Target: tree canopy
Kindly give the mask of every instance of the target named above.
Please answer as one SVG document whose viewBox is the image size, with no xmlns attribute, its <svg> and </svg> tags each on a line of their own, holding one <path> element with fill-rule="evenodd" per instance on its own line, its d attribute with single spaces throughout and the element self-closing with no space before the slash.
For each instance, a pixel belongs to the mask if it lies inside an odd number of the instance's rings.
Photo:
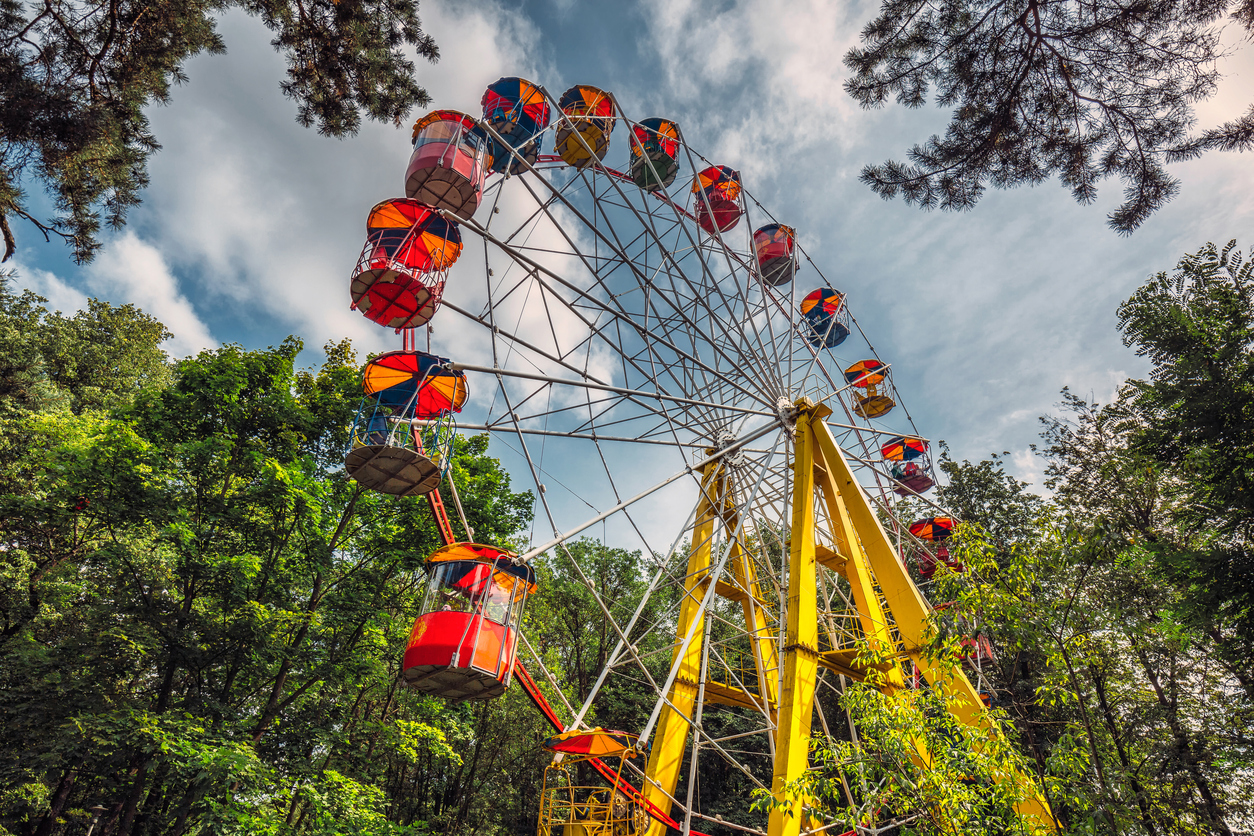
<svg viewBox="0 0 1254 836">
<path fill-rule="evenodd" d="M 1015 762 L 1036 778 L 1064 834 L 1227 835 L 1248 831 L 1254 816 L 1254 756 L 1248 731 L 1254 724 L 1249 498 L 1254 304 L 1248 263 L 1230 242 L 1224 249 L 1209 245 L 1181 259 L 1174 272 L 1154 275 L 1118 309 L 1124 341 L 1153 363 L 1148 379 L 1128 381 L 1113 404 L 1094 404 L 1064 389 L 1061 413 L 1042 418 L 1047 496 L 1037 496 L 1005 471 L 999 455 L 977 463 L 953 460 L 944 447 L 939 467 L 947 477 L 936 498 L 961 519 L 948 561 L 930 577 L 915 576 L 937 608 L 931 615 L 929 654 L 963 668 L 985 693 L 1010 749 L 997 734 L 973 744 L 968 730 L 954 726 L 931 689 L 888 700 L 871 682 L 845 684 L 840 702 L 857 729 L 824 744 L 805 788 L 846 825 L 892 814 L 909 834 L 998 834 L 1016 831 L 1013 789 L 998 782 L 998 764 Z M 920 740 L 932 754 L 926 761 L 917 755 Z M 988 641 L 986 654 L 970 650 Z"/>
<path fill-rule="evenodd" d="M 0 0 L 0 224 L 7 260 L 18 246 L 10 219 L 25 219 L 46 236 L 63 239 L 79 262 L 89 261 L 99 246 L 101 222 L 120 228 L 148 182 L 146 161 L 160 147 L 143 112 L 149 104 L 169 102 L 172 85 L 184 81 L 183 65 L 196 54 L 225 52 L 215 19 L 227 9 L 238 8 L 260 19 L 275 34 L 271 44 L 286 57 L 288 70 L 281 91 L 297 103 L 297 121 L 328 136 L 344 136 L 356 132 L 363 117 L 398 123 L 412 107 L 429 104 L 429 96 L 416 80 L 408 49 L 433 62 L 439 55 L 434 41 L 421 30 L 416 0 L 164 0 L 154 3 L 123 0 L 92 5 L 60 0 L 35 3 Z M 54 217 L 41 217 L 32 207 L 29 190 L 46 190 L 56 207 Z"/>
<path fill-rule="evenodd" d="M 295 369 L 299 339 L 257 352 L 230 345 L 173 363 L 159 350 L 166 329 L 133 308 L 96 303 L 72 318 L 46 312 L 39 297 L 0 292 L 0 337 L 7 342 L 0 433 L 0 757 L 0 832 L 37 836 L 78 831 L 95 803 L 108 808 L 99 826 L 111 833 L 261 832 L 390 833 L 509 815 L 510 810 L 467 810 L 467 796 L 490 790 L 499 766 L 473 764 L 466 749 L 504 716 L 504 707 L 450 705 L 399 689 L 400 650 L 418 604 L 422 561 L 440 542 L 426 504 L 361 491 L 343 473 L 342 454 L 359 393 L 359 366 L 348 344 L 327 345 L 327 360 L 317 372 Z M 482 437 L 458 440 L 454 466 L 473 528 L 486 541 L 509 545 L 529 519 L 530 495 L 515 493 Z M 534 736 L 501 733 L 499 747 L 478 746 L 476 757 L 536 759 Z M 514 731 L 535 728 L 533 714 L 512 704 Z"/>
<path fill-rule="evenodd" d="M 1095 200 L 1099 181 L 1114 176 L 1124 184 L 1124 203 L 1108 217 L 1111 228 L 1129 234 L 1176 194 L 1180 183 L 1168 174 L 1166 165 L 1212 150 L 1244 150 L 1254 147 L 1254 109 L 1224 125 L 1194 134 L 1194 104 L 1213 95 L 1219 82 L 1220 30 L 1227 14 L 1254 33 L 1254 5 L 1246 0 L 1137 0 L 1133 3 L 1024 0 L 884 0 L 879 15 L 862 30 L 862 45 L 847 52 L 844 63 L 854 72 L 845 88 L 863 107 L 880 107 L 891 98 L 911 108 L 923 107 L 931 94 L 939 106 L 953 109 L 947 129 L 909 150 L 910 164 L 892 161 L 864 167 L 861 178 L 885 199 L 900 196 L 919 207 L 964 210 L 974 207 L 988 184 L 998 188 L 1037 184 L 1056 175 L 1081 204 Z"/>
<path fill-rule="evenodd" d="M 177 361 L 164 355 L 165 327 L 137 308 L 94 302 L 71 317 L 48 311 L 41 297 L 0 287 L 0 836 L 75 836 L 103 809 L 93 836 L 176 836 L 259 833 L 293 836 L 500 836 L 535 833 L 548 727 L 516 686 L 493 702 L 452 704 L 400 686 L 401 649 L 422 597 L 424 559 L 441 541 L 425 503 L 360 490 L 341 467 L 350 419 L 359 397 L 359 363 L 348 342 L 328 344 L 320 369 L 297 369 L 298 338 L 259 351 L 228 345 Z M 1148 379 L 1129 382 L 1114 404 L 1094 404 L 1065 391 L 1062 414 L 1046 417 L 1042 439 L 1049 495 L 1039 497 L 1005 471 L 1001 456 L 974 463 L 942 455 L 939 500 L 961 518 L 950 559 L 917 579 L 934 605 L 926 647 L 943 669 L 963 667 L 991 704 L 993 722 L 980 732 L 953 722 L 935 682 L 885 695 L 872 672 L 863 683 L 826 671 L 816 692 L 815 766 L 799 786 L 834 828 L 897 817 L 901 834 L 984 836 L 1031 831 L 1015 811 L 1030 791 L 1044 793 L 1064 835 L 1233 836 L 1254 820 L 1254 684 L 1248 561 L 1252 318 L 1249 263 L 1231 245 L 1205 247 L 1149 281 L 1119 308 L 1124 340 L 1153 363 Z M 560 709 L 585 701 L 619 640 L 604 613 L 623 619 L 643 601 L 651 556 L 585 538 L 537 560 L 538 586 L 522 625 L 546 698 Z M 515 491 L 484 436 L 458 437 L 451 467 L 476 540 L 520 548 L 531 518 L 532 496 Z M 734 836 L 727 822 L 754 821 L 773 800 L 720 758 L 703 757 L 692 776 L 711 836 Z M 621 678 L 596 693 L 584 718 L 591 724 L 640 730 L 654 705 L 647 683 Z M 750 757 L 771 757 L 749 714 L 727 706 L 702 715 L 704 731 Z M 712 603 L 708 630 L 724 656 L 752 653 L 727 625 L 742 616 L 738 601 Z M 628 638 L 663 678 L 675 637 L 664 624 Z M 654 596 L 640 624 L 665 622 L 674 602 Z M 1011 764 L 1036 785 L 1003 780 Z"/>
</svg>

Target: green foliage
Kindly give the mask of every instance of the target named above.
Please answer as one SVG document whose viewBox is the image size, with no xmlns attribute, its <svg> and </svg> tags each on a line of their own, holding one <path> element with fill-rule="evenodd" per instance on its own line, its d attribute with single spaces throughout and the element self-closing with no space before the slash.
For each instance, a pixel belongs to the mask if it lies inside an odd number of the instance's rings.
<svg viewBox="0 0 1254 836">
<path fill-rule="evenodd" d="M 1000 0 L 996 2 L 883 0 L 879 16 L 863 27 L 862 46 L 849 50 L 844 59 L 853 74 L 844 87 L 863 107 L 880 107 L 891 98 L 909 107 L 922 107 L 934 89 L 936 104 L 953 110 L 946 132 L 910 149 L 910 164 L 891 161 L 865 167 L 861 178 L 885 199 L 900 195 L 922 208 L 971 209 L 989 184 L 1000 189 L 1041 182 L 1056 174 L 1081 204 L 1094 201 L 1099 181 L 1116 175 L 1125 185 L 1123 205 L 1108 217 L 1111 228 L 1128 234 L 1177 193 L 1179 183 L 1168 175 L 1165 165 L 1212 149 L 1245 150 L 1254 147 L 1254 110 L 1223 126 L 1193 137 L 1194 104 L 1213 95 L 1217 87 L 1221 21 L 1230 8 L 1247 28 L 1254 26 L 1249 0 L 1154 0 L 1133 4 Z"/>
<path fill-rule="evenodd" d="M 1149 552 L 1111 530 L 1040 520 L 1041 536 L 1007 550 L 997 548 L 972 526 L 963 526 L 954 552 L 966 566 L 966 573 L 938 573 L 936 596 L 954 602 L 937 617 L 937 636 L 952 635 L 974 624 L 997 641 L 997 665 L 984 671 L 996 683 L 995 698 L 1016 726 L 1018 742 L 1047 791 L 1056 814 L 1070 832 L 1227 833 L 1230 822 L 1249 815 L 1249 755 L 1243 740 L 1251 703 L 1231 697 L 1235 677 L 1216 662 L 1221 654 L 1211 639 L 1170 617 L 1178 591 L 1156 578 Z"/>
<path fill-rule="evenodd" d="M 1121 409 L 1135 424 L 1128 431 L 1130 447 L 1166 476 L 1164 492 L 1170 499 L 1170 508 L 1159 531 L 1150 533 L 1160 564 L 1173 580 L 1189 590 L 1184 602 L 1194 623 L 1210 623 L 1231 634 L 1246 658 L 1254 658 L 1254 557 L 1249 545 L 1254 533 L 1254 262 L 1245 261 L 1232 240 L 1220 251 L 1212 243 L 1181 260 L 1173 274 L 1159 273 L 1119 308 L 1119 319 L 1125 342 L 1154 363 L 1149 381 L 1131 381 Z"/>
<path fill-rule="evenodd" d="M 46 311 L 47 300 L 28 290 L 17 296 L 9 288 L 10 274 L 0 274 L 0 415 L 10 415 L 16 410 L 45 410 L 67 406 L 77 413 L 91 409 L 108 409 L 128 401 L 140 389 L 165 386 L 172 378 L 168 359 L 159 345 L 171 335 L 162 324 L 132 305 L 113 306 L 95 299 L 89 300 L 87 309 L 69 317 Z"/>
<path fill-rule="evenodd" d="M 968 461 L 956 462 L 950 457 L 948 447 L 942 442 L 938 467 L 947 477 L 946 484 L 937 487 L 936 502 L 954 513 L 961 521 L 977 525 L 1001 548 L 1034 539 L 1037 535 L 1040 517 L 1045 512 L 1046 502 L 1028 490 L 1028 485 L 1010 476 L 1004 469 L 1004 461 L 995 454 L 990 459 L 973 464 Z"/>
<path fill-rule="evenodd" d="M 296 371 L 297 339 L 260 352 L 227 345 L 175 364 L 138 368 L 145 351 L 154 352 L 165 329 L 132 310 L 97 306 L 73 319 L 45 314 L 35 296 L 3 297 L 3 334 L 27 365 L 13 367 L 0 462 L 0 726 L 0 828 L 24 836 L 50 836 L 86 828 L 86 807 L 102 804 L 101 834 L 269 833 L 386 834 L 471 831 L 486 822 L 469 801 L 488 796 L 513 757 L 538 770 L 537 722 L 514 693 L 489 707 L 446 704 L 399 688 L 400 652 L 420 601 L 422 561 L 440 542 L 425 503 L 359 491 L 342 470 L 342 454 L 360 389 L 355 357 L 348 343 L 327 346 L 327 362 L 318 371 Z M 481 437 L 458 441 L 454 466 L 479 537 L 505 544 L 523 532 L 531 496 L 515 493 Z M 514 807 L 488 811 L 498 826 L 511 828 L 528 814 L 524 798 Z M 52 345 L 83 349 L 49 357 Z M 34 398 L 38 385 L 56 397 Z"/>
<path fill-rule="evenodd" d="M 94 305 L 74 318 L 48 313 L 37 296 L 0 293 L 0 626 L 0 831 L 17 836 L 69 836 L 87 827 L 92 805 L 105 806 L 95 836 L 182 836 L 202 833 L 498 836 L 533 831 L 545 758 L 540 742 L 550 731 L 516 686 L 494 702 L 453 704 L 407 691 L 399 685 L 400 652 L 420 601 L 422 561 L 441 541 L 424 503 L 359 491 L 342 470 L 342 455 L 359 391 L 357 359 L 348 342 L 329 344 L 320 370 L 297 370 L 298 339 L 259 352 L 229 345 L 171 365 L 159 348 L 165 329 L 135 309 Z M 1154 375 L 1105 408 L 1064 392 L 1066 413 L 1045 421 L 1048 502 L 1005 473 L 1002 461 L 940 461 L 948 480 L 937 497 L 964 519 L 951 550 L 966 571 L 938 570 L 927 595 L 949 604 L 932 615 L 929 654 L 964 668 L 994 695 L 993 722 L 986 731 L 955 722 L 944 682 L 887 697 L 875 678 L 815 694 L 833 733 L 814 755 L 817 768 L 796 786 L 847 827 L 897 819 L 900 833 L 1022 833 L 1032 826 L 1013 814 L 1030 786 L 1006 779 L 1012 770 L 1033 776 L 1067 834 L 1232 835 L 1254 816 L 1251 655 L 1239 639 L 1242 589 L 1206 572 L 1205 555 L 1233 556 L 1248 542 L 1242 421 L 1251 375 L 1243 261 L 1210 248 L 1182 263 L 1183 276 L 1153 281 L 1123 308 L 1125 335 L 1152 358 Z M 583 703 L 619 641 L 597 597 L 623 625 L 643 600 L 657 559 L 585 539 L 536 561 L 540 588 L 528 606 L 524 632 L 553 679 L 532 668 L 553 705 Z M 453 470 L 475 540 L 522 548 L 533 497 L 517 493 L 481 435 L 456 442 Z M 695 788 L 706 815 L 759 824 L 772 798 L 754 795 L 750 781 L 704 746 Z M 629 639 L 653 680 L 663 680 L 672 657 L 676 599 L 654 592 Z M 593 699 L 586 721 L 633 731 L 642 728 L 654 701 L 648 683 L 618 676 Z M 770 759 L 750 713 L 724 706 L 701 717 L 707 735 L 734 744 L 740 760 Z M 707 634 L 727 667 L 749 652 L 739 603 L 715 597 Z M 960 651 L 976 633 L 993 641 L 996 656 L 975 670 Z M 682 571 L 683 548 L 663 573 Z"/>
<path fill-rule="evenodd" d="M 580 704 L 587 697 L 598 674 L 607 663 L 619 639 L 588 588 L 591 583 L 601 600 L 612 606 L 615 620 L 625 625 L 644 596 L 648 581 L 641 574 L 640 553 L 610 547 L 584 537 L 540 561 L 538 580 L 541 591 L 531 606 L 534 641 L 539 648 L 553 652 L 558 668 L 567 672 L 572 682 L 574 700 Z M 611 688 L 600 691 L 594 707 L 596 722 L 610 728 L 634 729 L 643 725 L 649 706 L 644 706 L 644 716 L 640 716 L 642 691 L 620 694 Z M 646 632 L 645 627 L 655 622 L 661 596 L 650 600 L 650 611 L 642 614 L 637 632 L 632 638 L 639 646 L 638 652 L 646 655 L 670 643 L 672 638 Z"/>
<path fill-rule="evenodd" d="M 273 46 L 287 58 L 287 77 L 280 88 L 297 103 L 297 121 L 330 136 L 346 136 L 358 130 L 362 116 L 398 123 L 414 105 L 425 106 L 431 99 L 413 78 L 412 51 L 433 62 L 439 55 L 433 40 L 421 31 L 416 0 L 166 0 L 157 4 L 127 0 L 89 6 L 61 0 L 32 5 L 13 0 L 1 0 L 0 11 L 0 221 L 7 261 L 17 246 L 8 218 L 26 218 L 46 237 L 57 235 L 71 247 L 76 261 L 89 261 L 99 246 L 101 220 L 120 228 L 148 182 L 147 160 L 161 146 L 150 132 L 145 108 L 170 101 L 171 86 L 185 80 L 183 65 L 196 54 L 226 51 L 215 27 L 217 16 L 235 7 L 259 18 L 274 33 Z M 24 191 L 32 187 L 49 191 L 59 214 L 44 220 L 31 213 Z"/>
<path fill-rule="evenodd" d="M 937 680 L 926 688 L 892 688 L 879 665 L 888 660 L 861 641 L 857 663 L 871 672 L 864 680 L 844 683 L 839 703 L 855 730 L 848 739 L 812 742 L 813 769 L 784 789 L 787 798 L 804 797 L 809 805 L 833 819 L 840 829 L 883 827 L 893 821 L 894 831 L 911 836 L 927 834 L 1038 834 L 1052 829 L 1052 823 L 1021 811 L 1040 790 L 1035 782 L 1012 777 L 1036 773 L 1017 743 L 1004 711 L 986 712 L 983 725 L 967 724 L 958 718 L 965 698 L 953 685 L 960 655 L 958 637 L 941 624 L 933 624 L 927 654 L 936 662 Z M 1056 791 L 1072 782 L 1080 770 L 1058 750 L 1058 758 L 1040 778 Z M 763 791 L 755 791 L 757 808 L 785 805 Z"/>
<path fill-rule="evenodd" d="M 873 820 L 891 817 L 903 822 L 901 834 L 1030 834 L 1039 832 L 1040 822 L 1018 815 L 1014 806 L 1024 801 L 1032 788 L 1006 779 L 1008 769 L 1025 769 L 1024 758 L 995 724 L 989 730 L 960 723 L 949 710 L 948 700 L 938 690 L 921 690 L 891 697 L 870 683 L 855 683 L 848 687 L 841 701 L 858 729 L 858 742 L 840 742 L 830 749 L 818 748 L 817 771 L 809 782 L 814 795 L 828 803 L 843 826 L 849 829 Z M 928 761 L 920 759 L 920 750 L 929 753 Z"/>
</svg>

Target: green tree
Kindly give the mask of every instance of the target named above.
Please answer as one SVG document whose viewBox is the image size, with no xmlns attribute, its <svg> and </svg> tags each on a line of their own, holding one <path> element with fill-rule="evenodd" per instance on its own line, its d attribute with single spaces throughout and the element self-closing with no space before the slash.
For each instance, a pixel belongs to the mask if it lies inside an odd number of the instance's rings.
<svg viewBox="0 0 1254 836">
<path fill-rule="evenodd" d="M 945 484 L 938 486 L 936 496 L 938 503 L 951 511 L 962 521 L 979 526 L 987 536 L 1001 548 L 1035 539 L 1040 519 L 1046 508 L 1046 501 L 1029 491 L 1029 486 L 1006 473 L 1003 459 L 995 454 L 990 459 L 974 464 L 966 460 L 959 463 L 950 458 L 948 447 L 942 442 L 938 467 L 946 477 Z"/>
<path fill-rule="evenodd" d="M 1032 774 L 1021 753 L 1010 741 L 997 718 L 986 727 L 972 727 L 959 722 L 949 710 L 948 698 L 938 689 L 927 688 L 887 695 L 874 675 L 866 681 L 847 685 L 840 702 L 857 729 L 857 739 L 815 746 L 815 768 L 786 792 L 801 792 L 830 813 L 841 826 L 851 830 L 889 821 L 899 821 L 902 834 L 962 834 L 966 836 L 996 836 L 1000 834 L 1039 834 L 1049 823 L 1020 815 L 1015 808 L 1035 790 L 1032 784 L 1005 779 L 1010 769 Z M 770 798 L 759 790 L 760 806 Z M 920 757 L 921 749 L 929 754 L 926 761 Z"/>
<path fill-rule="evenodd" d="M 170 335 L 163 325 L 132 305 L 115 306 L 90 298 L 87 309 L 69 317 L 46 310 L 47 300 L 28 290 L 16 295 L 9 289 L 10 274 L 0 274 L 0 416 L 9 417 L 26 412 L 68 408 L 76 413 L 125 404 L 143 389 L 161 388 L 171 381 L 172 367 L 161 345 Z M 20 436 L 0 431 L 0 457 L 21 457 L 27 442 Z"/>
<path fill-rule="evenodd" d="M 961 576 L 946 572 L 939 580 L 939 594 L 955 602 L 938 617 L 938 636 L 953 635 L 958 617 L 977 622 L 996 641 L 997 665 L 984 671 L 996 682 L 996 698 L 1017 727 L 1021 744 L 1047 786 L 1055 812 L 1071 832 L 1125 832 L 1153 834 L 1231 833 L 1231 823 L 1248 815 L 1247 753 L 1241 740 L 1247 716 L 1230 702 L 1235 679 L 1217 663 L 1214 642 L 1168 617 L 1176 590 L 1155 577 L 1147 551 L 1104 529 L 1064 524 L 1044 526 L 1044 536 L 1001 555 L 975 533 L 967 531 L 956 548 L 968 570 Z"/>
<path fill-rule="evenodd" d="M 107 807 L 98 828 L 111 836 L 209 831 L 319 833 L 470 832 L 496 815 L 484 800 L 500 790 L 499 769 L 524 750 L 535 761 L 533 740 L 503 732 L 513 725 L 538 734 L 527 718 L 510 719 L 503 704 L 471 709 L 411 693 L 398 686 L 401 650 L 420 601 L 422 560 L 440 543 L 425 503 L 361 491 L 342 471 L 342 453 L 359 393 L 359 373 L 349 345 L 327 345 L 327 363 L 315 373 L 295 370 L 298 339 L 256 352 L 229 345 L 177 363 L 169 386 L 130 386 L 111 411 L 23 410 L 3 418 L 5 438 L 22 439 L 0 480 L 0 786 L 0 828 L 24 836 L 52 836 L 83 828 L 93 803 Z M 455 466 L 480 539 L 507 543 L 522 532 L 531 497 L 515 493 L 481 438 L 458 442 Z M 37 343 L 62 324 L 35 316 L 28 338 Z M 515 713 L 521 694 L 505 701 Z"/>
<path fill-rule="evenodd" d="M 416 0 L 169 0 L 155 4 L 125 0 L 90 6 L 57 0 L 35 4 L 6 0 L 0 3 L 0 224 L 7 260 L 17 248 L 9 218 L 26 219 L 46 237 L 57 236 L 70 246 L 77 262 L 89 261 L 99 246 L 101 219 L 118 229 L 148 183 L 147 160 L 159 148 L 144 111 L 150 104 L 169 102 L 172 85 L 185 80 L 183 65 L 196 54 L 225 52 L 214 23 L 230 7 L 260 18 L 274 34 L 272 45 L 286 57 L 288 70 L 280 89 L 297 104 L 297 121 L 332 137 L 356 132 L 363 116 L 398 123 L 413 106 L 429 104 L 429 95 L 414 79 L 408 49 L 433 62 L 439 55 L 433 40 L 421 31 Z M 31 188 L 47 191 L 54 201 L 56 216 L 40 218 L 25 194 Z"/>
<path fill-rule="evenodd" d="M 8 286 L 14 274 L 7 272 L 0 275 L 0 413 L 7 415 L 16 410 L 38 410 L 51 408 L 66 401 L 65 393 L 50 380 L 49 365 L 39 344 L 30 338 L 31 333 L 37 333 L 48 311 L 42 305 L 47 301 L 30 291 L 15 296 Z"/>
<path fill-rule="evenodd" d="M 1254 108 L 1238 120 L 1193 136 L 1194 104 L 1213 95 L 1219 80 L 1220 28 L 1229 10 L 1244 27 L 1254 32 L 1254 5 L 1245 0 L 1141 0 L 1133 3 L 1020 0 L 956 0 L 884 0 L 879 15 L 862 30 L 862 45 L 847 52 L 844 63 L 854 72 L 845 89 L 864 107 L 880 107 L 891 98 L 913 109 L 923 106 L 934 89 L 938 106 L 953 108 L 947 131 L 911 148 L 909 164 L 891 161 L 863 168 L 862 180 L 886 199 L 900 196 L 919 207 L 965 210 L 974 206 L 989 183 L 998 189 L 1038 183 L 1056 175 L 1081 204 L 1094 201 L 1099 181 L 1116 175 L 1124 184 L 1124 203 L 1108 217 L 1111 228 L 1128 234 L 1175 195 L 1180 184 L 1166 172 L 1166 165 L 1212 149 L 1245 150 L 1254 147 Z"/>
<path fill-rule="evenodd" d="M 1131 381 L 1120 414 L 1128 424 L 1128 444 L 1169 479 L 1163 481 L 1172 506 L 1164 526 L 1145 533 L 1153 540 L 1160 563 L 1170 577 L 1188 591 L 1186 602 L 1194 619 L 1220 626 L 1237 643 L 1245 660 L 1254 658 L 1254 499 L 1254 261 L 1245 261 L 1232 240 L 1221 251 L 1212 244 L 1182 258 L 1173 274 L 1159 273 L 1118 308 L 1125 343 L 1154 364 L 1148 381 Z"/>
</svg>

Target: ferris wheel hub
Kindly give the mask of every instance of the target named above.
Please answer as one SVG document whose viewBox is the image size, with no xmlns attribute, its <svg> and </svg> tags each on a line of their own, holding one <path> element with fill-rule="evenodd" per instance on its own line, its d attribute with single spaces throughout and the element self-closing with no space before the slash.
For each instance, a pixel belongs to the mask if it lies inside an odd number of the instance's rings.
<svg viewBox="0 0 1254 836">
<path fill-rule="evenodd" d="M 714 438 L 714 452 L 720 453 L 733 447 L 739 440 L 736 435 L 728 431 L 722 431 Z M 722 457 L 724 462 L 729 465 L 733 465 L 739 462 L 743 459 L 743 455 L 739 448 L 727 453 Z"/>
<path fill-rule="evenodd" d="M 781 396 L 776 403 L 776 412 L 782 424 L 789 428 L 795 427 L 799 411 L 799 407 L 786 397 Z"/>
</svg>

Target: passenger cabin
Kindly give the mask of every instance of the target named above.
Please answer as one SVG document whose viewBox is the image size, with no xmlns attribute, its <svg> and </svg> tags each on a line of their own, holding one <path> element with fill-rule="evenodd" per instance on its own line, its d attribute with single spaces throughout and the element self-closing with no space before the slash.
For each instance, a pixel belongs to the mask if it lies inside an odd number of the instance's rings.
<svg viewBox="0 0 1254 836">
<path fill-rule="evenodd" d="M 354 423 L 345 463 L 349 475 L 365 488 L 392 495 L 407 496 L 425 495 L 437 488 L 450 461 L 455 432 L 452 415 L 461 410 L 468 396 L 468 387 L 463 372 L 449 368 L 450 360 L 422 352 L 406 350 L 385 353 L 367 362 L 363 375 L 363 396 Z"/>
<path fill-rule="evenodd" d="M 368 218 L 366 240 L 350 281 L 351 306 L 376 323 L 399 331 L 420 326 L 429 321 L 437 309 L 444 288 L 447 271 L 457 259 L 462 249 L 460 231 L 456 224 L 441 217 L 429 207 L 409 198 L 396 198 L 381 202 L 373 207 Z"/>
<path fill-rule="evenodd" d="M 800 310 L 806 322 L 807 340 L 813 346 L 823 348 L 833 348 L 843 343 L 850 333 L 849 321 L 844 294 L 830 287 L 814 290 L 802 299 Z"/>
<path fill-rule="evenodd" d="M 944 564 L 957 573 L 963 572 L 965 567 L 958 558 L 951 556 L 947 544 L 953 534 L 954 520 L 949 517 L 928 517 L 916 521 L 909 526 L 910 534 L 927 543 L 935 544 L 936 548 L 935 554 L 924 548 L 920 548 L 916 554 L 916 565 L 920 575 L 924 580 L 931 580 L 939 564 Z"/>
<path fill-rule="evenodd" d="M 891 372 L 888 365 L 877 359 L 867 359 L 856 363 L 844 370 L 844 378 L 853 389 L 855 402 L 852 410 L 860 416 L 869 419 L 879 418 L 891 411 L 896 405 L 892 395 L 895 391 L 891 381 Z"/>
<path fill-rule="evenodd" d="M 635 735 L 596 728 L 588 731 L 569 731 L 546 740 L 543 745 L 549 751 L 559 756 L 545 769 L 537 836 L 644 836 L 651 824 L 646 799 L 622 777 L 625 762 L 637 755 Z M 582 764 L 591 765 L 605 783 L 591 783 L 588 778 L 592 772 Z"/>
<path fill-rule="evenodd" d="M 881 447 L 881 454 L 889 466 L 889 474 L 895 483 L 894 492 L 901 496 L 924 493 L 934 485 L 928 442 L 924 439 L 912 436 L 899 436 L 891 439 Z"/>
<path fill-rule="evenodd" d="M 660 191 L 670 186 L 674 181 L 678 172 L 679 130 L 676 123 L 662 118 L 649 117 L 634 126 L 630 154 L 631 161 L 630 168 L 631 177 L 637 186 L 647 191 Z"/>
<path fill-rule="evenodd" d="M 543 90 L 533 82 L 517 77 L 503 77 L 489 86 L 482 97 L 483 120 L 505 143 L 500 142 L 486 132 L 480 131 L 488 142 L 491 159 L 489 166 L 493 172 L 518 174 L 525 170 L 519 160 L 524 160 L 532 166 L 537 162 L 539 151 L 538 135 L 550 124 L 551 110 L 548 99 Z"/>
<path fill-rule="evenodd" d="M 487 149 L 489 143 L 478 132 L 477 122 L 468 115 L 453 110 L 437 110 L 422 117 L 413 125 L 413 150 L 406 172 L 405 190 L 408 197 L 434 209 L 443 209 L 463 218 L 470 218 L 479 206 L 486 169 L 492 161 Z"/>
<path fill-rule="evenodd" d="M 404 684 L 419 691 L 455 700 L 484 700 L 503 695 L 511 679 L 519 630 L 527 597 L 536 589 L 534 572 L 530 566 L 514 564 L 514 554 L 491 546 L 469 543 L 457 543 L 440 548 L 426 561 L 427 582 L 420 614 L 414 623 L 403 658 L 402 677 Z"/>
<path fill-rule="evenodd" d="M 555 153 L 571 166 L 578 168 L 585 168 L 595 160 L 603 160 L 608 150 L 610 138 L 617 113 L 612 99 L 608 93 L 595 87 L 584 85 L 578 85 L 566 91 L 559 100 L 559 106 L 564 117 L 557 124 L 555 136 Z"/>
<path fill-rule="evenodd" d="M 776 286 L 787 284 L 793 279 L 796 271 L 795 244 L 795 229 L 781 224 L 770 224 L 760 228 L 754 232 L 753 238 L 755 253 L 758 262 L 760 279 L 767 285 Z"/>
<path fill-rule="evenodd" d="M 735 226 L 744 212 L 740 199 L 742 187 L 740 173 L 725 166 L 710 166 L 695 177 L 692 188 L 695 198 L 695 217 L 701 228 L 712 234 L 727 232 Z"/>
</svg>

